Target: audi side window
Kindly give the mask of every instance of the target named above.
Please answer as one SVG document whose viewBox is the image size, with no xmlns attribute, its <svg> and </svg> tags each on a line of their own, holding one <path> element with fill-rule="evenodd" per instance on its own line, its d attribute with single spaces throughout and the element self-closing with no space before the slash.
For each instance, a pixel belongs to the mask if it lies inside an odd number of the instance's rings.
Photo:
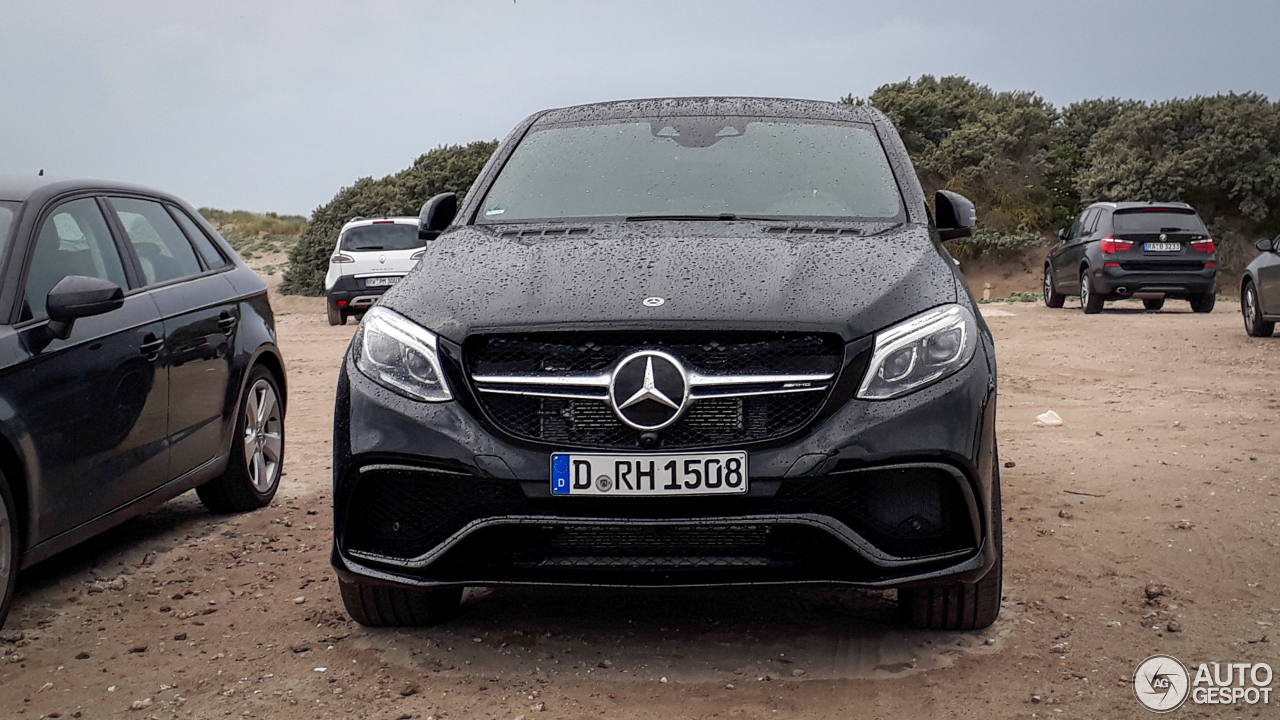
<svg viewBox="0 0 1280 720">
<path fill-rule="evenodd" d="M 153 285 L 200 274 L 203 270 L 191 244 L 173 219 L 159 202 L 129 198 L 110 198 L 111 205 L 124 228 L 139 260 L 146 285 Z"/>
<path fill-rule="evenodd" d="M 108 281 L 126 289 L 127 283 L 121 259 L 106 222 L 95 199 L 83 198 L 60 204 L 44 221 L 30 260 L 25 288 L 26 302 L 22 315 L 23 319 L 37 319 L 47 317 L 46 302 L 49 291 L 64 278 L 72 275 L 92 277 Z"/>
<path fill-rule="evenodd" d="M 207 268 L 214 269 L 225 266 L 226 261 L 210 239 L 186 213 L 178 208 L 169 205 L 169 210 L 199 253 Z"/>
</svg>

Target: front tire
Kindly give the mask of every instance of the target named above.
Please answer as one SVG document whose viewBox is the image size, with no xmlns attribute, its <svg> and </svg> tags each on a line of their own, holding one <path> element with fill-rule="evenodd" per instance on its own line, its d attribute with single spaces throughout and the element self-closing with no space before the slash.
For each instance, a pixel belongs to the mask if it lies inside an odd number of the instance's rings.
<svg viewBox="0 0 1280 720">
<path fill-rule="evenodd" d="M 244 395 L 240 402 L 228 466 L 223 475 L 198 487 L 197 494 L 206 508 L 215 513 L 247 512 L 269 505 L 277 491 L 283 465 L 285 439 L 284 422 L 285 410 L 277 381 L 270 371 L 258 364 L 250 372 Z"/>
<path fill-rule="evenodd" d="M 3 629 L 12 601 L 20 563 L 20 535 L 18 529 L 18 517 L 16 507 L 5 476 L 0 472 L 0 629 Z"/>
<path fill-rule="evenodd" d="M 1002 512 L 998 457 L 997 456 L 992 485 L 991 517 L 993 540 L 996 557 L 994 565 L 976 584 L 959 582 L 946 585 L 899 589 L 899 607 L 907 623 L 917 628 L 940 630 L 974 630 L 990 627 L 999 616 L 1003 585 Z"/>
<path fill-rule="evenodd" d="M 460 609 L 463 588 L 416 588 L 369 584 L 356 581 L 339 580 L 340 594 L 348 614 L 360 625 L 375 627 L 402 626 L 425 626 L 437 624 L 453 616 Z"/>
<path fill-rule="evenodd" d="M 1198 313 L 1208 313 L 1213 311 L 1216 301 L 1216 295 L 1212 292 L 1207 294 L 1192 296 L 1189 300 L 1193 312 Z"/>
<path fill-rule="evenodd" d="M 330 326 L 345 325 L 347 320 L 347 316 L 334 302 L 330 301 L 326 303 L 327 307 L 327 319 Z"/>
<path fill-rule="evenodd" d="M 1264 321 L 1261 306 L 1254 282 L 1250 281 L 1245 284 L 1241 297 L 1242 314 L 1247 335 L 1254 337 L 1272 337 L 1275 327 L 1275 322 Z"/>
<path fill-rule="evenodd" d="M 1086 270 L 1081 273 L 1080 281 L 1081 293 L 1081 305 L 1085 314 L 1098 314 L 1103 310 L 1105 298 L 1094 289 L 1088 271 Z"/>
<path fill-rule="evenodd" d="M 1149 311 L 1156 311 L 1161 310 L 1164 305 L 1165 300 L 1163 297 L 1158 299 L 1144 299 L 1143 302 L 1144 308 Z"/>
<path fill-rule="evenodd" d="M 1065 300 L 1065 296 L 1057 292 L 1053 280 L 1050 266 L 1046 264 L 1044 271 L 1043 290 L 1045 306 L 1056 309 L 1063 307 Z"/>
</svg>

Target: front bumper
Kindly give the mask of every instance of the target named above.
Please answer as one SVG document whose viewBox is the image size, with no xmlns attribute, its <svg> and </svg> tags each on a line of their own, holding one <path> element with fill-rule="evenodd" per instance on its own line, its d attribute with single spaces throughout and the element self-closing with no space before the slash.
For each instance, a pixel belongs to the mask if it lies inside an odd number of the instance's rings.
<svg viewBox="0 0 1280 720">
<path fill-rule="evenodd" d="M 335 422 L 334 463 L 335 540 L 331 562 L 345 579 L 418 586 L 525 584 L 612 586 L 685 586 L 772 583 L 825 583 L 875 588 L 980 579 L 994 563 L 990 502 L 995 452 L 995 393 L 993 349 L 986 341 L 968 367 L 934 386 L 889 402 L 847 401 L 802 433 L 770 446 L 749 447 L 750 491 L 746 496 L 690 498 L 607 498 L 551 497 L 549 452 L 566 449 L 516 441 L 498 432 L 462 401 L 435 404 L 413 402 L 375 385 L 346 362 L 340 376 Z M 467 389 L 454 381 L 455 394 L 466 395 Z"/>
</svg>

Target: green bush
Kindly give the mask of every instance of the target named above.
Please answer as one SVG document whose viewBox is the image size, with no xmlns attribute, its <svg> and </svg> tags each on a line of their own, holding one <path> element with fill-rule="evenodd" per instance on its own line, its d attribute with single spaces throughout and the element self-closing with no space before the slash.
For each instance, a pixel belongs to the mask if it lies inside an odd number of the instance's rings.
<svg viewBox="0 0 1280 720">
<path fill-rule="evenodd" d="M 422 155 L 407 170 L 376 180 L 370 177 L 359 178 L 353 185 L 341 189 L 330 202 L 315 209 L 307 229 L 289 253 L 289 264 L 284 273 L 281 290 L 289 294 L 318 295 L 323 294 L 323 281 L 329 258 L 342 226 L 356 216 L 363 217 L 417 215 L 426 200 L 439 193 L 454 192 L 461 198 L 470 188 L 497 145 L 496 141 L 477 141 L 464 146 L 442 146 Z"/>
<path fill-rule="evenodd" d="M 973 237 L 954 240 L 947 243 L 946 247 L 953 256 L 962 261 L 985 257 L 999 261 L 1016 259 L 1028 252 L 1045 246 L 1048 241 L 1042 233 L 1027 231 L 1003 232 L 991 228 L 983 227 L 975 230 Z"/>
</svg>

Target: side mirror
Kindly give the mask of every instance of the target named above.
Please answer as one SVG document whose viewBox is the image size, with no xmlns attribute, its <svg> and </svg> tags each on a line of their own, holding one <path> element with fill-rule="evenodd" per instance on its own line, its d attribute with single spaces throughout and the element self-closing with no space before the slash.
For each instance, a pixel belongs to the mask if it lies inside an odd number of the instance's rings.
<svg viewBox="0 0 1280 720">
<path fill-rule="evenodd" d="M 103 314 L 120 308 L 124 302 L 123 289 L 113 283 L 99 278 L 71 275 L 63 278 L 49 292 L 45 301 L 49 319 L 48 330 L 57 340 L 69 337 L 76 319 Z"/>
<path fill-rule="evenodd" d="M 1256 249 L 1263 252 L 1271 252 L 1278 249 L 1275 245 L 1272 239 L 1266 238 L 1257 241 L 1255 244 Z"/>
<path fill-rule="evenodd" d="M 1056 236 L 1060 241 L 1064 241 L 1068 239 L 1069 230 L 1066 228 L 1061 228 L 1056 231 Z"/>
<path fill-rule="evenodd" d="M 457 196 L 453 193 L 443 193 L 430 198 L 423 206 L 419 218 L 418 233 L 420 239 L 427 241 L 434 240 L 450 224 L 457 214 Z"/>
<path fill-rule="evenodd" d="M 977 220 L 975 207 L 972 201 L 957 193 L 940 189 L 935 195 L 935 213 L 939 236 L 942 241 L 972 236 Z"/>
</svg>

